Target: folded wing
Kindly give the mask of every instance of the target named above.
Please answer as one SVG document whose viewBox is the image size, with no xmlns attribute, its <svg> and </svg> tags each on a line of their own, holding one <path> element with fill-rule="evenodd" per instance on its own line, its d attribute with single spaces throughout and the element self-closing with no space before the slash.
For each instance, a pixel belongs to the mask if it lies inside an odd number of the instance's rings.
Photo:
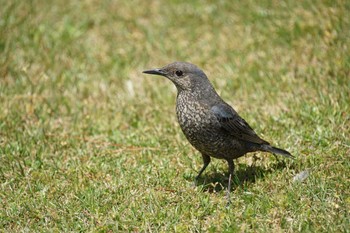
<svg viewBox="0 0 350 233">
<path fill-rule="evenodd" d="M 253 143 L 262 144 L 269 144 L 268 142 L 260 138 L 243 118 L 241 118 L 238 114 L 233 108 L 226 104 L 217 104 L 219 105 L 214 105 L 211 109 L 212 112 L 220 123 L 222 128 L 228 132 L 230 134 L 240 140 L 241 140 Z"/>
</svg>

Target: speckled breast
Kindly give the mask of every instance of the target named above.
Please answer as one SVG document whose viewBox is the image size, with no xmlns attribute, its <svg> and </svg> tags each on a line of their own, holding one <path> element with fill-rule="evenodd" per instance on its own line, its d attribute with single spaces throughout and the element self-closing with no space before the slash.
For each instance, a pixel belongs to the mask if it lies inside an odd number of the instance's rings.
<svg viewBox="0 0 350 233">
<path fill-rule="evenodd" d="M 198 101 L 193 100 L 192 96 L 178 96 L 177 100 L 176 111 L 178 120 L 181 128 L 186 137 L 191 144 L 198 150 L 202 153 L 204 153 L 214 157 L 221 158 L 228 156 L 231 157 L 232 153 L 237 154 L 239 145 L 234 145 L 236 144 L 229 135 L 225 134 L 222 130 L 217 120 L 214 115 L 210 112 L 210 108 L 202 104 Z"/>
</svg>

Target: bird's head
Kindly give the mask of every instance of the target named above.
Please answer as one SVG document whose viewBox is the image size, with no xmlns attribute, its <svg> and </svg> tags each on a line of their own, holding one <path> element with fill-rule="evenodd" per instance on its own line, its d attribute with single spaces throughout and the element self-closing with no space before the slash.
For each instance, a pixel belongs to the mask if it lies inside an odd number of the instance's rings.
<svg viewBox="0 0 350 233">
<path fill-rule="evenodd" d="M 212 87 L 207 77 L 203 71 L 193 64 L 185 62 L 175 62 L 160 68 L 143 71 L 143 73 L 163 76 L 167 78 L 173 82 L 177 88 L 179 92 L 184 90 L 188 90 L 192 91 L 197 90 L 204 89 L 209 86 Z"/>
</svg>

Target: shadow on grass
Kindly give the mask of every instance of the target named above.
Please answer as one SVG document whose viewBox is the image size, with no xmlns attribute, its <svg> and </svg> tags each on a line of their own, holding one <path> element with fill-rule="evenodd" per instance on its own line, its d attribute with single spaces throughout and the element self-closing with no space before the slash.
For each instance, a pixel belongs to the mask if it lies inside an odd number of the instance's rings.
<svg viewBox="0 0 350 233">
<path fill-rule="evenodd" d="M 287 166 L 284 160 L 280 160 L 270 166 L 271 167 L 264 168 L 260 166 L 249 166 L 242 164 L 236 165 L 235 169 L 235 173 L 233 178 L 232 189 L 231 191 L 236 189 L 238 186 L 242 187 L 246 185 L 251 183 L 255 183 L 257 180 L 264 179 L 266 175 L 274 172 L 277 170 L 283 170 Z M 219 192 L 226 189 L 228 184 L 228 175 L 227 171 L 224 176 L 222 173 L 214 172 L 215 173 L 203 174 L 196 185 L 199 186 L 203 185 L 202 191 L 211 193 L 215 192 Z"/>
</svg>

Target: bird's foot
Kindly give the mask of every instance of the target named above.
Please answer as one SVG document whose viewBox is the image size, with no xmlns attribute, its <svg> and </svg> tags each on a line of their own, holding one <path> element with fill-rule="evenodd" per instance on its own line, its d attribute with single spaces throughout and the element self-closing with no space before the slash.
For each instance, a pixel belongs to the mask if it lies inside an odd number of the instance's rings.
<svg viewBox="0 0 350 233">
<path fill-rule="evenodd" d="M 199 184 L 200 176 L 196 176 L 196 177 L 193 182 L 193 187 L 197 187 Z"/>
<path fill-rule="evenodd" d="M 226 207 L 227 208 L 231 205 L 230 192 L 231 191 L 227 190 L 226 199 L 227 200 Z"/>
</svg>

